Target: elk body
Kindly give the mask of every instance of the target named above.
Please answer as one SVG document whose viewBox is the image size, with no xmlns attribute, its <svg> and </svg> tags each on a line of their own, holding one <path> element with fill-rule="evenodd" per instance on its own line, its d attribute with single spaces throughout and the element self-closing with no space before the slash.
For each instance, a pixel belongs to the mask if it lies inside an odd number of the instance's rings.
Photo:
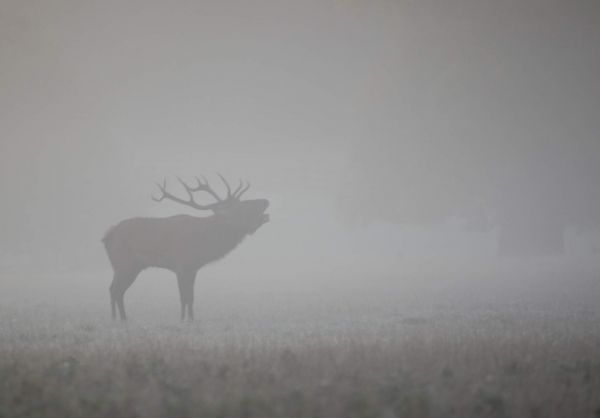
<svg viewBox="0 0 600 418">
<path fill-rule="evenodd" d="M 142 270 L 152 267 L 164 268 L 173 271 L 177 277 L 181 303 L 181 319 L 193 319 L 194 283 L 198 270 L 207 264 L 222 258 L 235 248 L 246 236 L 254 233 L 258 228 L 269 220 L 269 216 L 265 212 L 269 204 L 267 199 L 241 200 L 241 195 L 249 189 L 249 182 L 245 187 L 242 181 L 233 193 L 225 178 L 219 175 L 227 188 L 227 197 L 223 199 L 210 187 L 207 181 L 196 178 L 197 184 L 194 188 L 179 179 L 188 195 L 188 199 L 182 199 L 167 191 L 166 181 L 158 185 L 161 195 L 153 198 L 156 202 L 166 199 L 197 209 L 213 211 L 213 215 L 201 217 L 179 215 L 163 218 L 133 218 L 122 221 L 107 232 L 103 241 L 114 271 L 114 277 L 110 287 L 112 318 L 116 318 L 118 308 L 120 319 L 125 320 L 124 294 Z M 194 200 L 194 192 L 207 192 L 217 201 L 203 206 Z"/>
</svg>

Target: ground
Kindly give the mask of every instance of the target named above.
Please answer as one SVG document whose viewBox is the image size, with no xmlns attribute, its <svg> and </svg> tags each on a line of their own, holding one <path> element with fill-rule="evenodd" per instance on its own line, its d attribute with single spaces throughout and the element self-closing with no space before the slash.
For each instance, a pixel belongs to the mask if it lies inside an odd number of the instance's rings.
<svg viewBox="0 0 600 418">
<path fill-rule="evenodd" d="M 600 319 L 597 313 L 583 310 L 536 310 L 512 306 L 457 309 L 449 305 L 412 312 L 401 309 L 354 309 L 299 314 L 287 312 L 278 316 L 210 316 L 190 324 L 169 320 L 155 321 L 148 317 L 126 324 L 114 323 L 105 316 L 63 314 L 46 306 L 32 309 L 1 309 L 0 348 L 0 417 L 195 417 L 452 417 L 600 417 Z"/>
</svg>

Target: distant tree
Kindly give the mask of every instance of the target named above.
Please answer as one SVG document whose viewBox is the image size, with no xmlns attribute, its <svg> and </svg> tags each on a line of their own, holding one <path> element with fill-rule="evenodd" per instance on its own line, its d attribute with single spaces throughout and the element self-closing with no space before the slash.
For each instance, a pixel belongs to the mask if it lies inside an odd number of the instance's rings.
<svg viewBox="0 0 600 418">
<path fill-rule="evenodd" d="M 500 254 L 529 256 L 562 254 L 565 249 L 564 233 L 568 226 L 588 228 L 600 223 L 600 143 L 585 142 L 541 143 L 534 145 L 525 142 L 507 141 L 506 145 L 483 140 L 478 145 L 449 141 L 415 141 L 399 140 L 394 143 L 381 143 L 355 156 L 348 180 L 342 200 L 345 212 L 357 220 L 365 217 L 393 222 L 429 225 L 442 222 L 450 217 L 463 218 L 469 228 L 484 230 L 498 227 L 498 246 Z"/>
<path fill-rule="evenodd" d="M 548 5 L 534 1 L 523 2 L 481 3 L 464 1 L 452 3 L 454 7 L 426 7 L 408 10 L 420 25 L 407 23 L 395 32 L 389 27 L 386 36 L 390 46 L 373 64 L 363 92 L 361 114 L 365 121 L 352 155 L 346 187 L 342 187 L 341 210 L 353 218 L 378 219 L 401 223 L 433 224 L 454 216 L 465 219 L 470 227 L 498 229 L 498 247 L 501 254 L 527 256 L 561 254 L 565 249 L 564 233 L 567 226 L 586 228 L 600 224 L 600 81 L 600 17 L 592 3 L 554 3 L 553 13 L 540 13 Z"/>
</svg>

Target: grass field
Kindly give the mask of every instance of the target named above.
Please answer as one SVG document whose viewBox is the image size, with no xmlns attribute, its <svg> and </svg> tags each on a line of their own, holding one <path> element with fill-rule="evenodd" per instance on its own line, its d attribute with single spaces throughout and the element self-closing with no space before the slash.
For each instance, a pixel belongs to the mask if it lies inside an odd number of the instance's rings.
<svg viewBox="0 0 600 418">
<path fill-rule="evenodd" d="M 75 319 L 46 308 L 28 310 L 2 309 L 0 336 L 0 417 L 191 417 L 452 417 L 600 417 L 600 317 L 590 312 L 552 314 L 544 311 L 481 308 L 462 311 L 442 307 L 428 312 L 368 311 L 346 314 L 282 315 L 278 318 L 245 317 L 204 319 L 192 324 L 169 321 L 132 321 L 126 325 L 88 316 Z"/>
</svg>

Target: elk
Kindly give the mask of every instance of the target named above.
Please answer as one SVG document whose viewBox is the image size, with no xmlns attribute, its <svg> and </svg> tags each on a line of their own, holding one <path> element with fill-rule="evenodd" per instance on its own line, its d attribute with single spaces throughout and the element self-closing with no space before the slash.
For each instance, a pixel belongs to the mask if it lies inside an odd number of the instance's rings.
<svg viewBox="0 0 600 418">
<path fill-rule="evenodd" d="M 241 196 L 249 189 L 250 183 L 241 182 L 233 192 L 224 177 L 218 174 L 227 189 L 227 196 L 223 199 L 211 188 L 205 178 L 196 178 L 197 184 L 193 187 L 178 178 L 187 194 L 187 199 L 181 198 L 167 191 L 166 178 L 162 184 L 157 183 L 160 193 L 159 197 L 151 196 L 154 201 L 160 202 L 166 199 L 201 211 L 212 211 L 212 215 L 199 217 L 182 214 L 163 218 L 146 218 L 138 217 L 124 220 L 108 230 L 103 241 L 114 272 L 114 276 L 110 288 L 112 318 L 116 319 L 117 307 L 121 321 L 127 318 L 124 305 L 124 294 L 135 280 L 141 271 L 151 267 L 163 268 L 174 272 L 177 278 L 181 304 L 181 319 L 193 320 L 194 283 L 198 270 L 207 264 L 223 258 L 236 247 L 247 235 L 251 235 L 261 226 L 269 220 L 269 215 L 265 213 L 270 201 L 264 199 L 241 200 Z M 198 204 L 194 197 L 196 192 L 206 192 L 215 200 L 212 204 Z"/>
</svg>

